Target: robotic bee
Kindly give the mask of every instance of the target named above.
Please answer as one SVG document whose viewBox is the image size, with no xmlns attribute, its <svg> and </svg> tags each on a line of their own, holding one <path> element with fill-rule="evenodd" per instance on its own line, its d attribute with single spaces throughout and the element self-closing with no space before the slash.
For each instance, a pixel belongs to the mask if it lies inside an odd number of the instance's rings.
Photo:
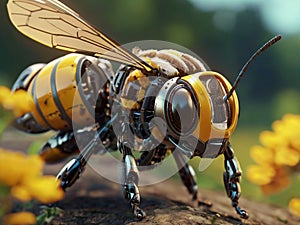
<svg viewBox="0 0 300 225">
<path fill-rule="evenodd" d="M 32 111 L 15 120 L 14 124 L 18 129 L 30 133 L 40 133 L 50 130 L 58 131 L 41 149 L 40 154 L 48 163 L 56 162 L 77 153 L 77 157 L 68 162 L 62 169 L 57 176 L 63 189 L 70 187 L 78 179 L 91 155 L 94 151 L 121 151 L 123 160 L 123 179 L 122 188 L 125 197 L 129 202 L 135 216 L 140 220 L 147 214 L 140 208 L 139 179 L 139 168 L 162 163 L 166 156 L 171 152 L 176 162 L 181 179 L 194 200 L 197 200 L 198 189 L 193 169 L 188 164 L 186 159 L 198 156 L 204 158 L 213 158 L 224 154 L 224 183 L 226 191 L 237 213 L 243 218 L 248 218 L 247 212 L 239 207 L 241 169 L 231 147 L 229 140 L 237 124 L 239 112 L 238 100 L 235 90 L 242 76 L 253 59 L 270 46 L 277 42 L 281 37 L 277 36 L 269 41 L 252 56 L 241 71 L 235 83 L 231 85 L 222 74 L 211 71 L 204 62 L 184 53 L 170 49 L 160 50 L 144 50 L 136 49 L 131 53 L 90 25 L 75 12 L 57 0 L 9 0 L 7 5 L 10 18 L 15 27 L 24 34 L 37 41 L 50 47 L 74 52 L 46 64 L 36 64 L 29 67 L 20 74 L 12 89 L 14 91 L 21 89 L 26 90 L 34 98 L 35 106 Z M 114 61 L 123 64 L 115 74 L 109 61 Z"/>
</svg>

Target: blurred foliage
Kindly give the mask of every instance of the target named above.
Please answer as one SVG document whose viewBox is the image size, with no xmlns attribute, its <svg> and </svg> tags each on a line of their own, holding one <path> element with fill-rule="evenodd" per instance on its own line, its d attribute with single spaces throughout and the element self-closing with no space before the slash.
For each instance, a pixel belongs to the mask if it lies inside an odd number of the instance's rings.
<svg viewBox="0 0 300 225">
<path fill-rule="evenodd" d="M 40 213 L 37 217 L 36 225 L 46 225 L 51 224 L 51 221 L 55 218 L 63 215 L 63 210 L 58 207 L 54 206 L 48 207 L 50 206 L 42 206 L 41 209 Z"/>
</svg>

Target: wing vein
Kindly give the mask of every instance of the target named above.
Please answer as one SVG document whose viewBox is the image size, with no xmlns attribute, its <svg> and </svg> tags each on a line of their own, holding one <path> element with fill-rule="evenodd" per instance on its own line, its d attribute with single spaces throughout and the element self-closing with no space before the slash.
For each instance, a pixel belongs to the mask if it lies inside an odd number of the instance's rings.
<svg viewBox="0 0 300 225">
<path fill-rule="evenodd" d="M 153 71 L 152 67 L 144 61 L 129 51 L 120 46 L 119 44 L 100 31 L 96 29 L 88 23 L 77 13 L 64 4 L 57 0 L 9 0 L 7 6 L 10 18 L 16 28 L 29 37 L 45 45 L 56 48 L 59 48 L 73 52 L 84 52 L 87 54 L 108 59 L 136 67 L 141 70 L 149 72 Z"/>
</svg>

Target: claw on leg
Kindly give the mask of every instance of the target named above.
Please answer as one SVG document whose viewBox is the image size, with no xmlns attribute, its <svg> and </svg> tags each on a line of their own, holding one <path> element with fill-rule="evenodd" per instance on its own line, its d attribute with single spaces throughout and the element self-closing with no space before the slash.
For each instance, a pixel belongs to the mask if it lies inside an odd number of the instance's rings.
<svg viewBox="0 0 300 225">
<path fill-rule="evenodd" d="M 140 194 L 137 185 L 133 183 L 129 183 L 122 186 L 125 199 L 129 202 L 135 216 L 138 220 L 143 220 L 141 219 L 145 218 L 146 214 L 139 206 L 140 206 Z"/>
<path fill-rule="evenodd" d="M 244 210 L 242 209 L 238 206 L 235 207 L 237 213 L 239 214 L 241 218 L 246 219 L 250 218 L 249 217 L 248 213 Z"/>
<path fill-rule="evenodd" d="M 134 204 L 133 209 L 134 214 L 138 220 L 141 220 L 146 217 L 146 213 L 140 208 L 138 207 L 140 206 L 135 205 Z"/>
<path fill-rule="evenodd" d="M 124 161 L 124 169 L 125 183 L 126 184 L 122 185 L 123 192 L 125 199 L 129 202 L 135 216 L 138 220 L 143 220 L 141 219 L 145 218 L 146 214 L 140 207 L 140 201 L 141 203 L 139 190 L 138 188 L 139 174 L 136 163 L 135 159 L 132 155 L 130 149 L 125 146 L 121 146 L 123 147 Z"/>
<path fill-rule="evenodd" d="M 239 200 L 241 192 L 240 183 L 240 178 L 242 174 L 240 169 L 239 164 L 236 158 L 234 158 L 234 154 L 233 151 L 229 145 L 224 153 L 225 159 L 225 166 L 226 172 L 225 170 L 223 178 L 224 180 L 224 184 L 227 194 L 227 196 L 231 199 L 232 203 L 232 205 L 240 216 L 241 218 L 246 219 L 249 217 L 248 213 L 244 210 L 239 207 Z"/>
</svg>

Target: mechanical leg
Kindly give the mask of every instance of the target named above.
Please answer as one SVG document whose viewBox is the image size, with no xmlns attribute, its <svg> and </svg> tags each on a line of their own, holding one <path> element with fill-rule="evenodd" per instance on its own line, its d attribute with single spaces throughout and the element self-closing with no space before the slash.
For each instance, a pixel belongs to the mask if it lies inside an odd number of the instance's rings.
<svg viewBox="0 0 300 225">
<path fill-rule="evenodd" d="M 57 175 L 57 179 L 61 181 L 60 185 L 63 189 L 64 190 L 69 187 L 71 187 L 80 176 L 83 171 L 85 167 L 87 162 L 92 154 L 105 138 L 106 138 L 107 134 L 109 134 L 111 125 L 116 118 L 116 116 L 115 116 L 107 122 L 100 130 L 96 132 L 96 134 L 92 140 L 88 142 L 88 143 L 81 151 L 79 155 L 68 162 L 61 170 Z"/>
<path fill-rule="evenodd" d="M 177 151 L 173 151 L 173 156 L 179 169 L 179 174 L 181 178 L 182 181 L 192 196 L 192 200 L 194 201 L 198 201 L 198 205 L 204 205 L 209 207 L 213 205 L 210 202 L 206 201 L 200 201 L 198 198 L 198 186 L 196 180 L 196 176 L 194 170 L 191 166 L 186 163 L 184 157 L 182 153 Z"/>
<path fill-rule="evenodd" d="M 73 155 L 74 154 L 78 154 L 79 152 L 78 146 L 77 146 L 73 131 L 59 131 L 59 132 L 49 139 L 44 146 L 40 149 L 39 154 L 43 159 L 46 163 L 56 163 L 65 159 Z"/>
<path fill-rule="evenodd" d="M 134 214 L 136 218 L 140 220 L 144 218 L 147 214 L 141 209 L 140 208 L 140 195 L 138 187 L 139 177 L 139 173 L 137 168 L 136 161 L 130 149 L 124 145 L 122 143 L 121 148 L 121 150 L 123 154 L 124 168 L 124 183 L 122 186 L 123 193 L 126 200 L 129 202 Z"/>
<path fill-rule="evenodd" d="M 225 161 L 224 163 L 226 172 L 225 171 L 223 175 L 224 183 L 228 197 L 232 200 L 232 205 L 235 209 L 237 213 L 241 216 L 241 218 L 247 219 L 248 217 L 248 213 L 244 210 L 239 207 L 238 203 L 240 196 L 241 192 L 240 183 L 240 178 L 242 173 L 240 169 L 239 164 L 237 160 L 234 156 L 234 154 L 233 150 L 229 144 L 228 146 L 224 153 Z"/>
</svg>

